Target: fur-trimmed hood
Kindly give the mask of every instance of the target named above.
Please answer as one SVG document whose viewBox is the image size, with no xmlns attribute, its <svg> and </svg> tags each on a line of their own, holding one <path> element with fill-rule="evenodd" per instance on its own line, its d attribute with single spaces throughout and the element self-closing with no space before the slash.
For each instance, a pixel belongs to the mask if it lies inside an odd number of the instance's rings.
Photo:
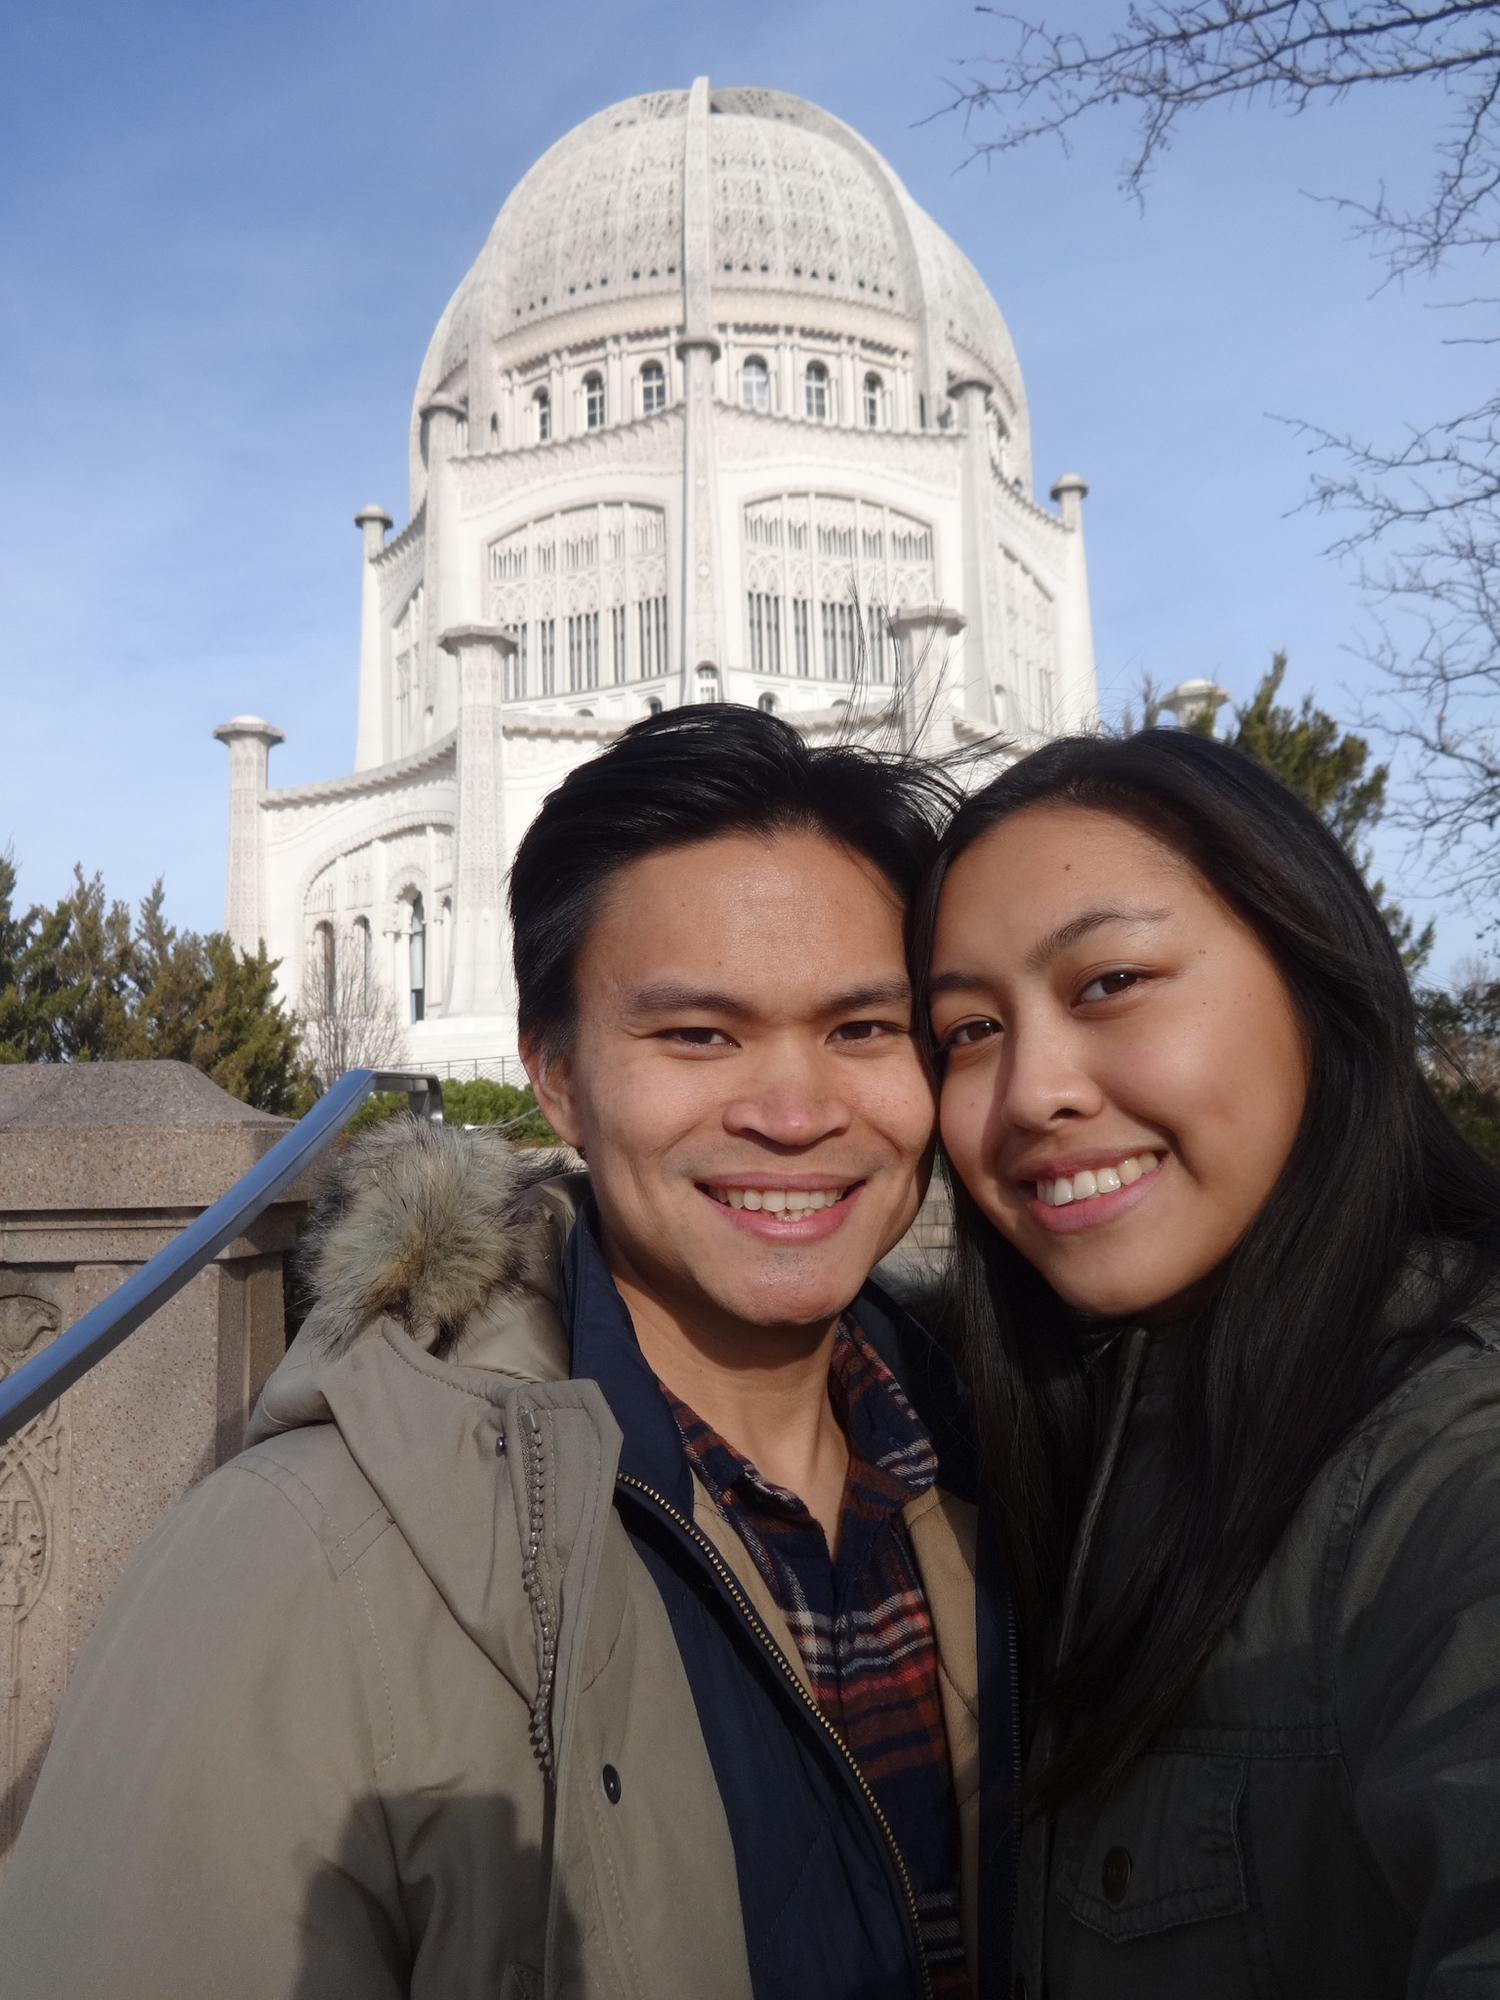
<svg viewBox="0 0 1500 2000">
<path fill-rule="evenodd" d="M 486 1128 L 468 1130 L 400 1119 L 376 1127 L 349 1144 L 334 1162 L 304 1235 L 300 1260 L 309 1299 L 303 1338 L 330 1355 L 339 1354 L 387 1315 L 424 1349 L 442 1358 L 484 1364 L 496 1332 L 542 1308 L 554 1324 L 561 1248 L 589 1184 L 572 1153 L 517 1151 Z"/>
</svg>

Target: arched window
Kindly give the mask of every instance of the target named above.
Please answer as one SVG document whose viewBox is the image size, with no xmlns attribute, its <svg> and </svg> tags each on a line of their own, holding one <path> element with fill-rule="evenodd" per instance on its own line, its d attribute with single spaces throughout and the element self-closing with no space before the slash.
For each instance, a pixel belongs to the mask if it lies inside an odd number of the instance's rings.
<svg viewBox="0 0 1500 2000">
<path fill-rule="evenodd" d="M 537 442 L 549 442 L 551 435 L 551 409 L 550 392 L 545 386 L 536 390 L 533 399 L 535 414 Z"/>
<path fill-rule="evenodd" d="M 604 427 L 606 410 L 604 377 L 599 372 L 592 372 L 584 378 L 583 386 L 585 406 L 585 422 L 587 430 L 594 430 Z"/>
<path fill-rule="evenodd" d="M 581 707 L 575 712 L 579 717 L 592 719 L 596 713 L 591 707 Z"/>
<path fill-rule="evenodd" d="M 868 427 L 879 427 L 883 419 L 883 385 L 881 375 L 872 371 L 865 376 L 863 387 L 864 420 Z"/>
<path fill-rule="evenodd" d="M 830 406 L 830 386 L 828 369 L 822 362 L 814 361 L 807 366 L 805 374 L 805 412 L 808 418 L 817 421 L 828 421 Z"/>
<path fill-rule="evenodd" d="M 768 692 L 762 694 L 758 697 L 757 704 L 758 709 L 767 713 L 775 713 L 777 706 L 776 698 L 774 694 Z"/>
<path fill-rule="evenodd" d="M 423 898 L 418 892 L 410 897 L 409 949 L 410 1018 L 415 1023 L 425 1019 L 426 974 L 426 925 Z"/>
<path fill-rule="evenodd" d="M 492 413 L 489 419 L 489 435 L 492 442 L 498 441 L 499 436 L 499 427 L 498 416 Z"/>
<path fill-rule="evenodd" d="M 760 411 L 768 411 L 770 407 L 770 379 L 768 366 L 765 360 L 758 356 L 750 356 L 743 364 L 741 371 L 741 401 L 744 408 Z"/>
<path fill-rule="evenodd" d="M 697 701 L 701 703 L 713 703 L 720 701 L 720 682 L 717 668 L 712 663 L 704 662 L 697 667 L 695 678 Z"/>
<path fill-rule="evenodd" d="M 666 402 L 666 381 L 665 370 L 660 362 L 650 361 L 643 366 L 640 373 L 642 406 L 643 413 L 650 414 L 664 409 Z"/>
<path fill-rule="evenodd" d="M 660 715 L 663 711 L 663 703 L 659 698 L 651 697 L 646 700 L 646 713 L 651 716 Z"/>
<path fill-rule="evenodd" d="M 368 921 L 363 915 L 354 919 L 353 932 L 361 1003 L 367 1008 L 372 1004 L 374 996 L 374 973 L 371 929 Z"/>
</svg>

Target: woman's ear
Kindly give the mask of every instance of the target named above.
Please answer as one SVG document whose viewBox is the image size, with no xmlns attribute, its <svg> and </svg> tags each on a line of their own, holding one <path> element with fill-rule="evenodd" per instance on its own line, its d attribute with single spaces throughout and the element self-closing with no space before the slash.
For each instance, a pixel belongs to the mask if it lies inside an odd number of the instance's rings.
<svg viewBox="0 0 1500 2000">
<path fill-rule="evenodd" d="M 569 1055 L 565 1052 L 547 1051 L 538 1040 L 526 1040 L 521 1045 L 521 1057 L 540 1109 L 560 1139 L 581 1153 L 580 1135 Z"/>
</svg>

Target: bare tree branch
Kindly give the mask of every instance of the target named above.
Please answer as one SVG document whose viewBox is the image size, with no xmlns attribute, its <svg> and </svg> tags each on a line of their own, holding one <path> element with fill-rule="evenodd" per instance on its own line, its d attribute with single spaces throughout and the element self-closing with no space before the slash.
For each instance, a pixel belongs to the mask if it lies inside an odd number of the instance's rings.
<svg viewBox="0 0 1500 2000">
<path fill-rule="evenodd" d="M 354 925 L 337 933 L 329 922 L 319 926 L 305 972 L 302 999 L 297 1015 L 305 1055 L 313 1067 L 320 1089 L 325 1090 L 344 1073 L 353 1068 L 398 1069 L 407 1061 L 404 1031 L 393 1001 L 379 984 L 368 961 L 369 935 Z"/>
</svg>

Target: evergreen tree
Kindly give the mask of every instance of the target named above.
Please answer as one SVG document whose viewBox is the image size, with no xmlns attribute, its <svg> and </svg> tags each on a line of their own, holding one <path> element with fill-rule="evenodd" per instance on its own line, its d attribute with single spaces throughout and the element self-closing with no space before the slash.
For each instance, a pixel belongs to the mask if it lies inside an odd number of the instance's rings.
<svg viewBox="0 0 1500 2000">
<path fill-rule="evenodd" d="M 52 910 L 33 907 L 21 918 L 12 911 L 17 876 L 11 856 L 0 854 L 0 1061 L 61 1062 L 95 1060 L 172 1059 L 192 1063 L 235 1097 L 274 1114 L 300 1114 L 315 1094 L 294 1023 L 275 995 L 275 965 L 260 946 L 254 956 L 238 951 L 224 933 L 179 932 L 165 919 L 163 883 L 157 880 L 133 923 L 127 904 L 107 899 L 101 876 L 75 871 L 73 891 Z"/>
<path fill-rule="evenodd" d="M 1223 739 L 1273 772 L 1316 811 L 1369 879 L 1371 856 L 1368 844 L 1385 810 L 1389 766 L 1370 763 L 1370 746 L 1363 737 L 1347 731 L 1308 694 L 1297 709 L 1278 701 L 1289 658 L 1278 650 L 1247 704 L 1234 709 Z M 1410 973 L 1415 978 L 1430 956 L 1435 932 L 1431 921 L 1418 932 L 1412 920 L 1386 896 L 1383 883 L 1377 880 L 1370 885 Z M 1142 727 L 1157 726 L 1163 715 L 1161 694 L 1148 679 L 1142 689 Z M 1207 704 L 1183 726 L 1213 735 L 1218 718 L 1212 703 Z M 1136 725 L 1129 710 L 1123 722 L 1128 734 Z"/>
</svg>

